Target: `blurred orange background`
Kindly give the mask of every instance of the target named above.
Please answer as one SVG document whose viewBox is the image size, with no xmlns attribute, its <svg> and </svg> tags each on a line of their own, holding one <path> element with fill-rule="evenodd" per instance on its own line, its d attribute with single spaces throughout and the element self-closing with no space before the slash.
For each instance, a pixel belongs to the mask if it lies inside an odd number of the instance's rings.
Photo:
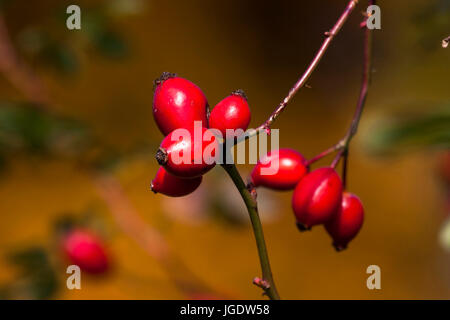
<svg viewBox="0 0 450 320">
<path fill-rule="evenodd" d="M 108 25 L 123 37 L 128 49 L 122 57 L 107 58 L 83 44 L 83 38 L 65 27 L 65 10 L 70 1 L 41 1 L 11 1 L 2 11 L 12 41 L 18 53 L 41 80 L 48 95 L 52 112 L 87 123 L 99 139 L 125 153 L 141 142 L 156 148 L 162 138 L 152 118 L 152 81 L 164 71 L 175 72 L 197 84 L 206 94 L 211 107 L 235 89 L 242 88 L 247 94 L 252 112 L 251 126 L 255 127 L 264 121 L 303 72 L 323 40 L 323 32 L 332 27 L 348 1 L 281 1 L 264 4 L 258 1 L 141 1 L 123 0 L 122 14 L 105 14 Z M 449 81 L 450 51 L 440 48 L 440 41 L 450 33 L 450 6 L 448 1 L 378 1 L 382 11 L 382 29 L 374 32 L 374 73 L 366 108 L 360 126 L 360 133 L 353 142 L 349 162 L 349 189 L 359 195 L 365 206 L 366 220 L 360 233 L 344 252 L 336 253 L 322 226 L 301 235 L 296 228 L 290 204 L 291 193 L 260 191 L 261 214 L 273 272 L 281 297 L 288 299 L 450 299 L 450 254 L 439 245 L 438 235 L 445 216 L 445 194 L 436 171 L 437 153 L 429 150 L 405 153 L 392 157 L 375 157 L 365 151 L 363 136 L 371 135 L 372 126 L 378 118 L 398 112 L 420 112 L 450 98 Z M 57 218 L 68 213 L 81 216 L 87 211 L 94 211 L 100 218 L 115 268 L 103 278 L 82 276 L 82 290 L 67 290 L 65 284 L 67 263 L 57 262 L 56 273 L 62 284 L 52 299 L 184 299 L 192 297 L 175 285 L 163 266 L 123 230 L 98 192 L 90 170 L 82 170 L 74 159 L 16 153 L 7 159 L 0 181 L 0 253 L 4 256 L 11 250 L 37 244 L 56 250 L 52 245 L 52 225 Z M 153 194 L 148 187 L 159 166 L 151 156 L 137 156 L 126 160 L 111 173 L 121 184 L 130 205 L 145 223 L 161 232 L 169 245 L 189 270 L 218 297 L 261 299 L 261 291 L 251 284 L 253 277 L 261 275 L 254 238 L 240 198 L 221 168 L 215 168 L 196 193 L 180 200 Z M 308 83 L 312 87 L 302 89 L 273 126 L 280 129 L 280 145 L 297 149 L 310 158 L 339 140 L 350 123 L 360 86 L 362 59 L 362 32 L 359 27 L 366 1 L 361 2 L 333 43 Z M 78 71 L 62 75 L 22 51 L 20 41 L 24 29 L 40 27 L 75 49 L 79 61 Z M 23 94 L 3 76 L 0 80 L 2 100 L 26 101 Z M 21 281 L 17 271 L 3 257 L 0 261 L 0 283 Z M 381 267 L 381 290 L 368 290 L 366 268 L 373 264 Z M 431 2 L 448 4 L 447 8 L 423 23 L 416 17 L 431 7 Z M 82 29 L 84 12 L 107 5 L 108 1 L 76 1 L 82 11 Z M 204 205 L 213 196 L 227 212 L 215 213 L 215 205 Z M 241 166 L 242 172 L 249 172 L 252 166 Z"/>
</svg>

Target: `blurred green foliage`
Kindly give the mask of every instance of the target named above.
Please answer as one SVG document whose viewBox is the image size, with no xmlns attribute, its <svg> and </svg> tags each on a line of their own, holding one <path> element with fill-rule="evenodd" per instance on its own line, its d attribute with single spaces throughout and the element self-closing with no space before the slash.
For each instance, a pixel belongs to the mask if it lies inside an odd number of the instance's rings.
<svg viewBox="0 0 450 320">
<path fill-rule="evenodd" d="M 418 148 L 441 148 L 446 149 L 450 148 L 450 104 L 440 107 L 432 107 L 430 112 L 423 114 L 403 116 L 403 115 L 382 120 L 377 124 L 376 128 L 367 135 L 365 144 L 370 152 L 376 154 L 390 154 Z"/>
<path fill-rule="evenodd" d="M 31 247 L 12 253 L 8 258 L 9 262 L 19 270 L 18 281 L 0 288 L 0 297 L 4 299 L 47 299 L 53 297 L 59 286 L 55 271 L 52 266 L 51 262 L 46 250 L 41 247 Z"/>
<path fill-rule="evenodd" d="M 76 121 L 55 115 L 50 114 L 36 107 L 25 104 L 6 102 L 0 102 L 0 144 L 3 153 L 14 151 L 23 151 L 35 153 L 58 153 L 71 154 L 80 150 L 81 147 L 87 143 L 87 138 L 88 134 L 85 126 Z"/>
<path fill-rule="evenodd" d="M 82 30 L 92 45 L 98 52 L 106 57 L 115 58 L 122 58 L 126 56 L 128 49 L 124 39 L 116 32 L 114 31 L 108 26 L 106 17 L 100 12 L 91 11 L 83 15 L 83 26 Z"/>
<path fill-rule="evenodd" d="M 431 50 L 440 49 L 440 42 L 450 31 L 450 20 L 448 16 L 450 8 L 450 0 L 431 0 L 427 5 L 427 6 L 418 10 L 416 15 L 412 18 L 417 27 L 417 35 L 420 45 L 425 49 L 431 51 Z"/>
<path fill-rule="evenodd" d="M 86 52 L 92 49 L 103 57 L 117 59 L 125 58 L 129 54 L 130 49 L 124 37 L 112 27 L 109 12 L 114 12 L 114 16 L 120 17 L 119 11 L 115 10 L 111 10 L 107 3 L 97 7 L 83 7 L 82 16 L 82 26 L 81 30 L 60 34 L 60 28 L 51 27 L 56 23 L 60 25 L 65 25 L 65 19 L 67 19 L 67 15 L 63 7 L 55 7 L 54 11 L 49 13 L 50 17 L 56 17 L 56 19 L 50 19 L 51 22 L 46 25 L 38 27 L 34 25 L 28 26 L 19 32 L 17 38 L 17 42 L 20 48 L 26 55 L 63 74 L 71 74 L 79 71 L 81 65 L 80 56 L 81 52 Z"/>
</svg>

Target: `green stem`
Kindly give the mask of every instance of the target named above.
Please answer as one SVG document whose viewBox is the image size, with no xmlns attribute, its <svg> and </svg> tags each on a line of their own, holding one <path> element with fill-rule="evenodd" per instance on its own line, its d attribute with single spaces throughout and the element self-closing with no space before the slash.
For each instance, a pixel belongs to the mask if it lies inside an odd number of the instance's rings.
<svg viewBox="0 0 450 320">
<path fill-rule="evenodd" d="M 263 232 L 262 226 L 259 215 L 256 201 L 250 192 L 234 164 L 224 164 L 222 166 L 228 174 L 234 183 L 246 205 L 250 218 L 257 246 L 262 272 L 263 280 L 269 285 L 264 287 L 263 288 L 265 293 L 271 300 L 279 300 L 280 298 L 275 285 L 273 278 Z"/>
</svg>

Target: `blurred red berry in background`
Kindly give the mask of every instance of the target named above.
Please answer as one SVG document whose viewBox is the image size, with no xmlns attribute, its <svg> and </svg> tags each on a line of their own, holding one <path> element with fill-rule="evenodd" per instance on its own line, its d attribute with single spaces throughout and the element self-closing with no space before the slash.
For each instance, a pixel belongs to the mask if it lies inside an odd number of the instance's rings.
<svg viewBox="0 0 450 320">
<path fill-rule="evenodd" d="M 103 243 L 102 239 L 92 232 L 87 230 L 76 229 L 68 232 L 64 237 L 63 242 L 63 251 L 71 262 L 79 267 L 83 271 L 94 274 L 98 274 L 106 272 L 109 268 L 109 258 Z"/>
</svg>

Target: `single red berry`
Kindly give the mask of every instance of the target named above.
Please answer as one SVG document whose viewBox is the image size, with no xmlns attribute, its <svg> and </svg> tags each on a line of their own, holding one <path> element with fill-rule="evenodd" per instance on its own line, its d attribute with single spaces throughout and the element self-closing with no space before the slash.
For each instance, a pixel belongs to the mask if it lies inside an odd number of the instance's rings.
<svg viewBox="0 0 450 320">
<path fill-rule="evenodd" d="M 298 184 L 294 191 L 292 201 L 293 210 L 295 214 L 298 226 L 300 230 L 305 230 L 310 228 L 315 225 L 324 223 L 330 220 L 336 212 L 341 204 L 342 194 L 342 183 L 340 177 L 333 168 L 325 167 L 314 170 L 303 177 Z"/>
<path fill-rule="evenodd" d="M 211 112 L 209 119 L 210 128 L 218 129 L 222 134 L 223 137 L 229 138 L 234 136 L 234 134 L 226 134 L 226 129 L 232 129 L 234 130 L 241 129 L 245 131 L 248 127 L 251 118 L 251 114 L 245 93 L 241 90 L 235 90 L 232 94 L 225 98 L 216 105 Z"/>
<path fill-rule="evenodd" d="M 352 193 L 344 192 L 342 198 L 341 204 L 335 216 L 324 225 L 327 231 L 333 239 L 333 244 L 337 251 L 345 249 L 347 245 L 358 233 L 362 226 L 364 218 L 364 208 L 359 198 Z"/>
<path fill-rule="evenodd" d="M 174 74 L 164 72 L 161 77 L 154 82 L 155 86 L 153 104 L 153 116 L 161 132 L 165 135 L 178 128 L 185 128 L 191 130 L 194 125 L 194 121 L 202 121 L 202 126 L 207 127 L 208 102 L 204 94 L 198 86 L 188 80 L 178 77 Z"/>
<path fill-rule="evenodd" d="M 156 154 L 156 158 L 159 164 L 163 166 L 168 172 L 178 177 L 185 178 L 193 178 L 201 176 L 210 170 L 215 166 L 216 154 L 219 146 L 216 138 L 212 132 L 205 128 L 199 128 L 199 130 L 194 130 L 192 133 L 185 129 L 179 129 L 175 130 L 165 137 L 162 142 L 159 149 Z"/>
<path fill-rule="evenodd" d="M 179 197 L 187 195 L 195 191 L 200 185 L 202 181 L 202 176 L 190 179 L 186 178 L 180 178 L 173 175 L 169 173 L 161 166 L 157 172 L 156 176 L 151 183 L 151 190 L 155 193 L 160 193 L 168 196 L 175 197 Z"/>
<path fill-rule="evenodd" d="M 251 174 L 251 181 L 255 187 L 261 186 L 277 190 L 292 190 L 304 176 L 308 170 L 306 165 L 306 161 L 302 154 L 292 149 L 286 148 L 281 149 L 269 152 L 258 161 Z M 273 166 L 273 170 L 269 169 Z"/>
<path fill-rule="evenodd" d="M 72 263 L 80 267 L 81 270 L 90 273 L 97 274 L 107 272 L 109 265 L 109 260 L 104 246 L 102 240 L 90 231 L 78 229 L 70 231 L 63 239 L 63 251 Z"/>
</svg>

